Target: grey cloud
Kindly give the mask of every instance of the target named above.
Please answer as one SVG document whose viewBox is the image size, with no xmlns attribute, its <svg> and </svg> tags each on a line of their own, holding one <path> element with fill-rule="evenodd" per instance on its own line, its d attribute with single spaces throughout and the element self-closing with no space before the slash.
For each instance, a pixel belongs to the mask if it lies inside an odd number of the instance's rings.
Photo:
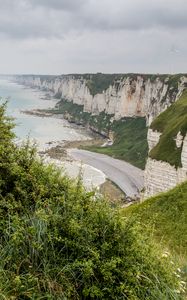
<svg viewBox="0 0 187 300">
<path fill-rule="evenodd" d="M 186 72 L 187 68 L 187 42 L 185 38 L 187 33 L 187 0 L 181 0 L 5 0 L 0 0 L 0 72 L 19 73 L 52 73 L 95 72 L 99 71 L 106 72 Z"/>
<path fill-rule="evenodd" d="M 84 31 L 105 30 L 144 30 L 152 28 L 169 28 L 167 29 L 187 28 L 187 1 L 185 0 L 129 0 L 41 0 L 0 0 L 0 34 L 7 35 L 13 38 L 30 38 L 34 37 L 39 38 L 62 38 L 72 31 L 79 33 Z"/>
<path fill-rule="evenodd" d="M 134 30 L 158 27 L 174 28 L 187 27 L 187 0 L 163 0 L 165 1 L 157 0 L 134 0 L 128 1 L 122 0 L 114 1 L 102 0 L 98 1 L 90 0 L 89 4 L 86 8 L 84 12 L 83 17 L 88 25 L 99 29 L 99 28 L 107 30 L 117 29 L 130 30 Z"/>
<path fill-rule="evenodd" d="M 57 10 L 59 9 L 64 10 L 70 10 L 74 11 L 78 9 L 81 9 L 82 5 L 86 3 L 86 0 L 29 0 L 30 4 L 34 6 L 40 6 Z"/>
</svg>

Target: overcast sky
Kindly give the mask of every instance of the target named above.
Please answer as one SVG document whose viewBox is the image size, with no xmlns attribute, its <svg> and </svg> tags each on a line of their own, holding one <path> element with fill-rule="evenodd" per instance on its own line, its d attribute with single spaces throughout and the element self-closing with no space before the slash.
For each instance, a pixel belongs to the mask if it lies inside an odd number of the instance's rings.
<svg viewBox="0 0 187 300">
<path fill-rule="evenodd" d="M 173 73 L 180 72 L 187 73 L 187 0 L 0 0 L 0 73 L 13 74 L 17 73 L 50 74 L 84 73 L 89 72 L 122 73 L 132 72 L 147 73 Z"/>
</svg>

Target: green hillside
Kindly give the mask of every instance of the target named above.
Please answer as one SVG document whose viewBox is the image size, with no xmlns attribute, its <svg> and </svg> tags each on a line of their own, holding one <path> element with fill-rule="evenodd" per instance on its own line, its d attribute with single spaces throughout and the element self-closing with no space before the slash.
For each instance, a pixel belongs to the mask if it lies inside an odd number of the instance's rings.
<svg viewBox="0 0 187 300">
<path fill-rule="evenodd" d="M 138 205 L 134 205 L 123 211 L 127 215 L 132 214 L 138 217 L 142 225 L 149 225 L 154 229 L 154 234 L 159 241 L 163 241 L 171 251 L 176 253 L 185 257 L 187 263 L 187 182 L 186 182 L 170 191 L 149 199 Z"/>
<path fill-rule="evenodd" d="M 150 127 L 155 130 L 162 132 L 159 143 L 152 150 L 149 154 L 150 157 L 154 159 L 159 160 L 165 161 L 176 167 L 181 166 L 181 156 L 182 146 L 179 148 L 176 147 L 175 139 L 179 130 L 184 137 L 187 132 L 187 90 L 185 90 L 179 100 L 173 104 L 165 111 L 158 116 L 153 122 Z"/>
<path fill-rule="evenodd" d="M 148 300 L 183 299 L 183 285 L 176 265 L 172 264 L 169 258 L 163 256 L 163 250 L 155 245 L 148 234 L 143 234 L 140 225 L 133 219 L 124 220 L 118 209 L 114 209 L 102 198 L 97 196 L 92 192 L 85 192 L 79 177 L 75 182 L 69 179 L 53 166 L 47 166 L 37 158 L 35 149 L 30 147 L 29 143 L 19 148 L 15 146 L 12 140 L 13 136 L 11 132 L 12 124 L 10 120 L 5 117 L 5 107 L 0 105 L 0 242 L 0 299 L 26 300 L 33 299 L 59 300 L 80 299 L 125 299 L 134 300 L 143 299 Z"/>
<path fill-rule="evenodd" d="M 147 138 L 147 134 L 146 119 L 139 117 L 134 118 L 125 118 L 119 121 L 114 121 L 111 127 L 114 134 L 114 142 L 112 146 L 106 147 L 98 147 L 94 146 L 84 147 L 84 149 L 100 153 L 106 154 L 115 158 L 121 159 L 134 165 L 142 169 L 146 168 L 145 167 L 148 151 Z"/>
<path fill-rule="evenodd" d="M 106 136 L 108 136 L 110 131 L 112 131 L 114 136 L 114 142 L 112 146 L 108 147 L 99 147 L 93 146 L 85 147 L 83 148 L 87 150 L 105 154 L 112 156 L 112 157 L 124 160 L 140 168 L 144 169 L 148 153 L 147 136 L 147 131 L 146 122 L 145 118 L 138 117 L 134 118 L 124 118 L 120 120 L 111 122 L 113 115 L 109 115 L 102 111 L 99 115 L 93 116 L 89 113 L 83 111 L 83 106 L 74 104 L 63 99 L 58 104 L 56 108 L 51 111 L 55 114 L 63 114 L 66 119 L 68 114 L 68 120 L 75 123 L 90 127 L 93 130 Z"/>
<path fill-rule="evenodd" d="M 133 217 L 140 222 L 143 231 L 152 232 L 152 236 L 155 241 L 161 245 L 166 252 L 171 254 L 169 256 L 171 260 L 174 258 L 180 262 L 180 266 L 183 272 L 182 275 L 185 281 L 187 280 L 187 181 L 181 185 L 166 193 L 161 194 L 155 197 L 149 199 L 140 204 L 132 206 L 126 209 L 123 209 L 122 214 L 127 217 Z"/>
</svg>

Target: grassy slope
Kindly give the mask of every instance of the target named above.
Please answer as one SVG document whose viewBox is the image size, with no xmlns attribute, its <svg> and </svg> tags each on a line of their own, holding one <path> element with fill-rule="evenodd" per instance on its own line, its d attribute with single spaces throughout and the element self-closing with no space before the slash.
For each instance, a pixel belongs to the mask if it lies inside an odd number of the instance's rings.
<svg viewBox="0 0 187 300">
<path fill-rule="evenodd" d="M 138 217 L 142 225 L 148 226 L 154 229 L 154 236 L 157 241 L 162 242 L 165 246 L 169 248 L 171 252 L 180 256 L 184 258 L 187 266 L 187 182 L 166 193 L 161 194 L 155 197 L 151 198 L 140 204 L 134 205 L 128 208 L 123 210 L 123 214 L 127 216 L 132 215 Z"/>
<path fill-rule="evenodd" d="M 87 150 L 105 154 L 127 161 L 140 168 L 144 169 L 148 151 L 147 140 L 147 131 L 146 122 L 144 118 L 136 117 L 138 118 L 125 118 L 118 121 L 110 122 L 112 115 L 108 115 L 103 112 L 97 116 L 93 116 L 89 113 L 83 112 L 83 106 L 78 105 L 64 100 L 60 100 L 58 109 L 52 111 L 55 113 L 64 114 L 68 113 L 71 115 L 70 120 L 74 121 L 79 124 L 88 125 L 95 129 L 99 132 L 105 132 L 107 136 L 109 130 L 114 131 L 114 144 L 109 147 L 104 147 L 88 146 L 83 148 Z"/>
<path fill-rule="evenodd" d="M 187 129 L 187 89 L 185 91 L 179 100 L 170 106 L 166 111 L 161 114 L 155 119 L 151 125 L 151 129 L 163 132 L 159 142 L 155 148 L 150 152 L 150 157 L 154 159 L 159 160 L 165 161 L 171 164 L 177 166 L 175 167 L 181 166 L 181 154 L 182 146 L 179 148 L 176 147 L 175 139 L 178 132 L 181 131 L 182 135 L 185 136 Z"/>
<path fill-rule="evenodd" d="M 144 118 L 127 118 L 120 121 L 114 122 L 112 129 L 114 132 L 114 144 L 109 147 L 96 147 L 92 146 L 90 147 L 86 147 L 87 150 L 94 151 L 100 153 L 106 154 L 126 161 L 131 163 L 136 166 L 143 169 L 145 166 L 148 148 L 147 147 L 147 132 L 146 123 Z"/>
</svg>

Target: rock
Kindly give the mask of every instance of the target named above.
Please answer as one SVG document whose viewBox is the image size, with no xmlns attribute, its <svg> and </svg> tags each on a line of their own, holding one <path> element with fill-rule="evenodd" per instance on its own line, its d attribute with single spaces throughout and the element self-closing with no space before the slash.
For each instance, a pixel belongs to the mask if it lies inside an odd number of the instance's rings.
<svg viewBox="0 0 187 300">
<path fill-rule="evenodd" d="M 173 102 L 179 97 L 183 90 L 187 79 L 183 76 L 179 84 L 178 93 L 168 93 L 169 87 L 167 80 L 167 78 L 164 80 L 158 77 L 152 81 L 147 76 L 146 80 L 143 75 L 126 76 L 122 76 L 122 78 L 111 85 L 103 92 L 95 95 L 96 96 L 91 95 L 90 91 L 87 85 L 87 80 L 83 76 L 78 78 L 73 75 L 64 75 L 62 76 L 56 77 L 49 79 L 43 79 L 39 76 L 19 76 L 15 79 L 20 83 L 32 87 L 37 87 L 43 90 L 52 91 L 54 95 L 61 94 L 63 98 L 78 105 L 82 105 L 85 111 L 97 115 L 102 112 L 113 115 L 116 120 L 126 117 L 138 116 L 147 118 L 147 124 L 150 125 L 153 119 L 168 107 Z"/>
<path fill-rule="evenodd" d="M 147 161 L 144 176 L 145 189 L 144 198 L 150 197 L 155 195 L 161 192 L 164 192 L 187 180 L 187 134 L 183 140 L 183 136 L 179 132 L 176 140 L 176 144 L 181 146 L 183 141 L 181 156 L 182 167 L 176 169 L 175 166 L 171 166 L 169 163 L 152 159 L 149 157 Z M 158 132 L 154 132 L 149 128 L 148 139 L 148 143 L 150 151 L 154 145 L 155 147 L 159 140 L 159 136 Z"/>
</svg>

